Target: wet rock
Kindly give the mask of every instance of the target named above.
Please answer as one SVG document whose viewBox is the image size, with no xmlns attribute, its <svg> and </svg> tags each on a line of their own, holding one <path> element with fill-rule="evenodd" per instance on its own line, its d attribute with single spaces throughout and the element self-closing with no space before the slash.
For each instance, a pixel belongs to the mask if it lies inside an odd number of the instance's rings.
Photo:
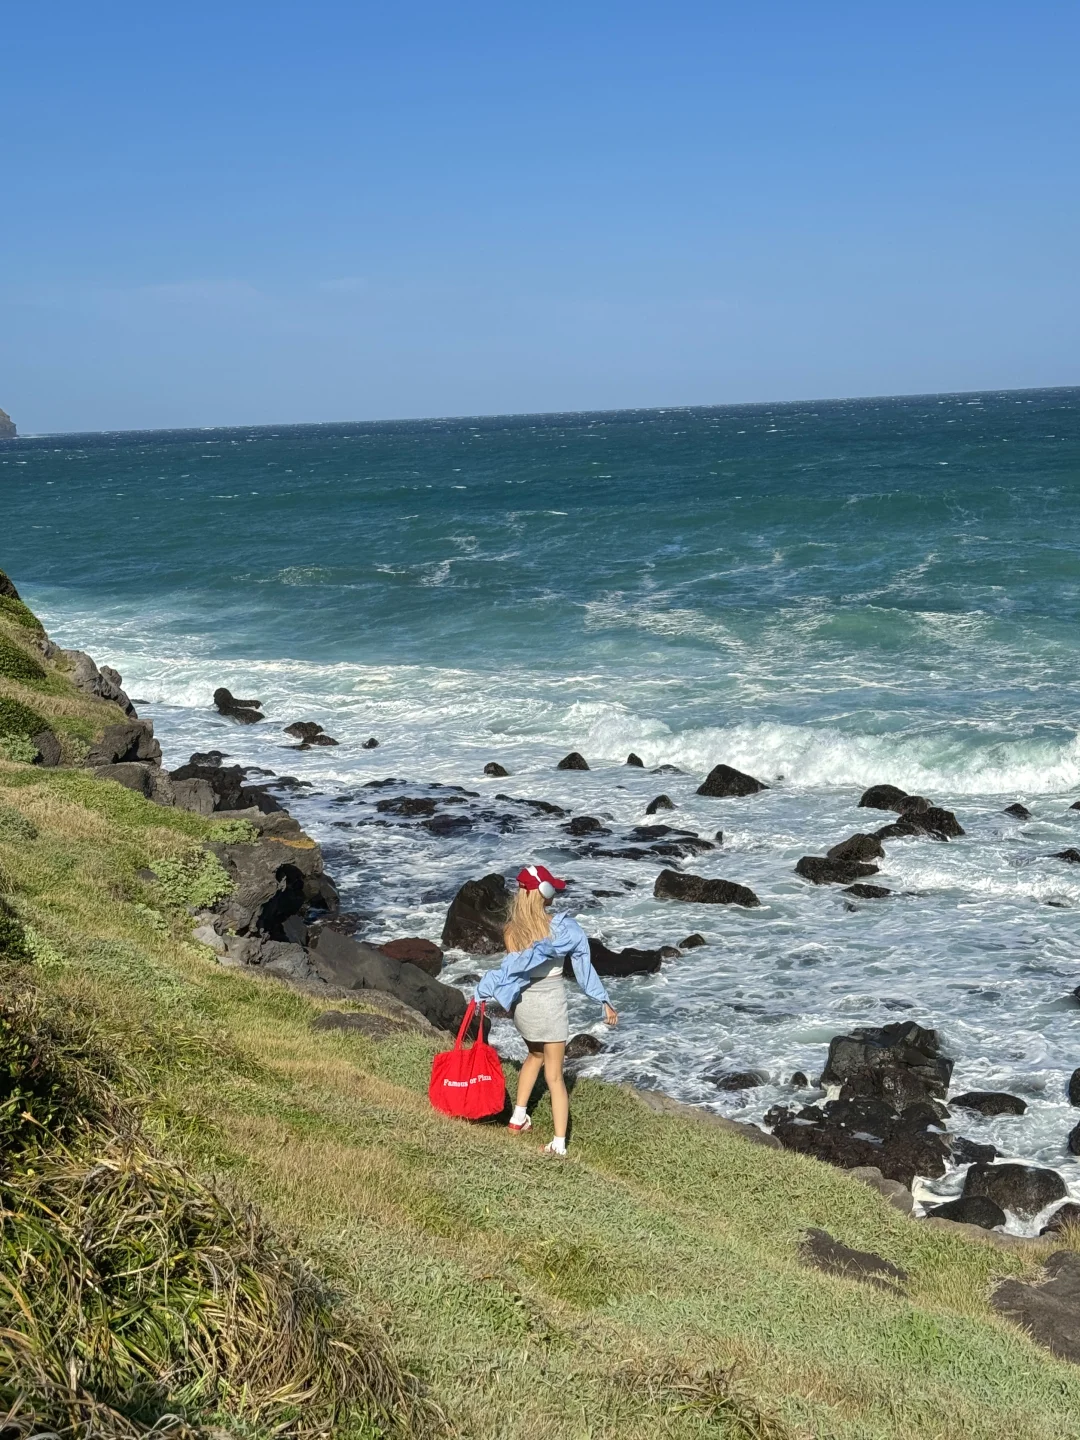
<svg viewBox="0 0 1080 1440">
<path fill-rule="evenodd" d="M 504 952 L 503 933 L 511 896 L 502 874 L 491 873 L 478 880 L 467 881 L 460 889 L 449 907 L 441 938 L 442 947 L 460 949 L 476 955 L 491 955 Z"/>
<path fill-rule="evenodd" d="M 1080 864 L 1080 850 L 1071 847 L 1060 852 L 1056 852 L 1052 858 L 1057 858 L 1069 863 Z"/>
<path fill-rule="evenodd" d="M 405 962 L 415 965 L 431 976 L 438 976 L 442 969 L 444 956 L 441 948 L 432 941 L 418 937 L 407 937 L 383 943 L 379 948 L 397 962 Z"/>
<path fill-rule="evenodd" d="M 951 1076 L 954 1061 L 941 1054 L 938 1033 L 911 1023 L 899 1022 L 882 1027 L 861 1027 L 850 1034 L 833 1037 L 821 1079 L 822 1085 L 841 1085 L 851 1094 L 881 1097 L 900 1109 L 916 1100 L 944 1099 Z"/>
<path fill-rule="evenodd" d="M 878 873 L 879 867 L 867 862 L 831 859 L 824 857 L 804 856 L 796 863 L 795 872 L 815 885 L 828 884 L 838 884 L 847 885 L 863 877 Z"/>
<path fill-rule="evenodd" d="M 809 1088 L 809 1080 L 806 1074 L 801 1071 L 797 1071 L 791 1077 L 789 1083 L 792 1088 Z"/>
<path fill-rule="evenodd" d="M 1066 1144 L 1070 1153 L 1076 1155 L 1080 1155 L 1080 1123 L 1068 1133 Z"/>
<path fill-rule="evenodd" d="M 656 774 L 683 774 L 687 773 L 675 765 L 667 764 L 663 764 L 653 768 L 651 773 Z M 1077 808 L 1080 808 L 1079 804 Z"/>
<path fill-rule="evenodd" d="M 239 765 L 227 766 L 203 756 L 193 756 L 189 763 L 171 772 L 171 779 L 175 788 L 178 781 L 201 780 L 209 786 L 215 797 L 214 809 L 231 810 L 243 808 L 244 772 Z"/>
<path fill-rule="evenodd" d="M 589 765 L 581 754 L 577 752 L 571 752 L 559 761 L 556 767 L 559 770 L 566 770 L 585 771 L 590 769 Z"/>
<path fill-rule="evenodd" d="M 219 687 L 213 693 L 213 704 L 220 714 L 244 724 L 256 723 L 266 718 L 260 713 L 262 702 L 258 700 L 242 700 L 234 697 L 226 687 Z"/>
<path fill-rule="evenodd" d="M 437 803 L 435 799 L 428 797 L 406 797 L 385 798 L 376 802 L 376 812 L 398 815 L 405 818 L 430 817 L 436 813 Z"/>
<path fill-rule="evenodd" d="M 881 784 L 870 787 L 863 793 L 858 803 L 860 808 L 872 808 L 882 810 L 900 811 L 903 803 L 908 797 L 906 792 L 893 785 L 887 784 Z"/>
<path fill-rule="evenodd" d="M 660 949 L 641 949 L 628 947 L 620 951 L 614 951 L 605 946 L 602 941 L 589 937 L 590 955 L 594 969 L 603 977 L 615 978 L 635 974 L 654 973 L 660 969 L 663 957 Z M 564 966 L 564 973 L 569 977 L 574 973 L 568 957 Z"/>
<path fill-rule="evenodd" d="M 756 793 L 768 788 L 764 783 L 727 765 L 719 764 L 712 769 L 696 793 L 700 795 L 723 798 L 745 796 Z"/>
<path fill-rule="evenodd" d="M 561 827 L 566 833 L 575 836 L 582 836 L 592 834 L 611 834 L 610 830 L 606 829 L 598 818 L 586 815 L 573 817 L 569 823 Z"/>
<path fill-rule="evenodd" d="M 765 1072 L 754 1070 L 734 1070 L 714 1069 L 705 1072 L 704 1078 L 723 1091 L 737 1091 L 756 1088 L 768 1083 L 769 1077 Z"/>
<path fill-rule="evenodd" d="M 497 792 L 495 799 L 527 807 L 540 814 L 561 818 L 565 817 L 568 812 L 557 805 L 541 800 L 530 798 L 516 798 Z"/>
<path fill-rule="evenodd" d="M 405 1022 L 377 1013 L 371 1012 L 327 1010 L 317 1017 L 311 1028 L 317 1031 L 335 1030 L 356 1033 L 373 1040 L 383 1040 L 397 1035 L 409 1033 L 410 1028 Z"/>
<path fill-rule="evenodd" d="M 1080 1205 L 1075 1202 L 1066 1202 L 1051 1214 L 1046 1225 L 1040 1230 L 1040 1235 L 1055 1234 L 1061 1233 L 1068 1227 L 1080 1227 Z"/>
<path fill-rule="evenodd" d="M 1029 1285 L 1013 1279 L 1005 1280 L 992 1295 L 990 1303 L 995 1310 L 1021 1326 L 1035 1342 L 1060 1358 L 1080 1364 L 1080 1255 L 1072 1251 L 1059 1251 L 1049 1257 L 1045 1264 L 1046 1281 L 1038 1285 Z"/>
<path fill-rule="evenodd" d="M 883 1100 L 864 1099 L 828 1101 L 824 1106 L 806 1107 L 794 1117 L 788 1112 L 777 1117 L 773 1133 L 785 1148 L 808 1154 L 840 1168 L 875 1167 L 887 1178 L 897 1181 L 910 1189 L 916 1174 L 934 1177 L 945 1174 L 947 1151 L 944 1137 L 931 1128 L 924 1115 L 907 1110 L 900 1112 Z"/>
<path fill-rule="evenodd" d="M 660 946 L 660 953 L 662 960 L 675 959 L 680 958 L 681 952 L 678 947 L 669 945 Z"/>
<path fill-rule="evenodd" d="M 1006 1215 L 999 1205 L 985 1195 L 960 1196 L 952 1201 L 928 1207 L 925 1212 L 927 1218 L 944 1219 L 959 1223 L 971 1224 L 990 1230 L 1006 1224 Z"/>
<path fill-rule="evenodd" d="M 588 1033 L 580 1033 L 573 1036 L 567 1044 L 565 1050 L 565 1059 L 571 1061 L 579 1060 L 593 1056 L 604 1051 L 606 1047 L 598 1038 Z"/>
<path fill-rule="evenodd" d="M 925 797 L 917 795 L 906 795 L 899 805 L 899 812 L 903 818 L 925 813 L 931 808 L 931 802 Z"/>
<path fill-rule="evenodd" d="M 323 727 L 315 722 L 293 722 L 283 728 L 283 732 L 302 741 L 310 740 L 323 731 Z"/>
<path fill-rule="evenodd" d="M 1007 806 L 1003 813 L 1022 821 L 1030 820 L 1032 816 L 1031 812 L 1023 805 L 1018 802 Z"/>
<path fill-rule="evenodd" d="M 677 808 L 672 800 L 665 794 L 661 794 L 653 799 L 646 807 L 646 815 L 652 815 L 664 810 L 671 810 Z"/>
<path fill-rule="evenodd" d="M 378 748 L 380 743 L 376 737 L 370 737 L 363 742 L 361 748 L 368 750 Z"/>
<path fill-rule="evenodd" d="M 679 950 L 687 950 L 701 947 L 708 943 L 704 936 L 696 931 L 679 942 Z"/>
<path fill-rule="evenodd" d="M 461 992 L 434 979 L 412 964 L 398 962 L 378 949 L 324 928 L 308 952 L 311 963 L 318 975 L 329 984 L 348 989 L 383 991 L 421 1013 L 431 1024 L 444 1031 L 456 1031 L 464 1018 L 467 1002 Z"/>
<path fill-rule="evenodd" d="M 860 1281 L 895 1292 L 901 1288 L 908 1277 L 906 1272 L 875 1253 L 857 1250 L 842 1244 L 823 1230 L 811 1227 L 798 1247 L 799 1258 L 806 1264 L 826 1273 Z"/>
<path fill-rule="evenodd" d="M 892 893 L 888 888 L 878 885 L 863 883 L 856 883 L 845 888 L 844 893 L 863 899 L 878 899 L 890 897 Z"/>
<path fill-rule="evenodd" d="M 1070 1104 L 1074 1106 L 1080 1106 L 1080 1068 L 1076 1068 L 1072 1073 L 1067 1083 L 1066 1093 Z"/>
<path fill-rule="evenodd" d="M 125 723 L 105 727 L 101 737 L 91 746 L 84 763 L 91 768 L 129 762 L 146 762 L 159 765 L 162 753 L 160 745 L 154 737 L 153 723 L 149 720 L 133 720 Z"/>
<path fill-rule="evenodd" d="M 999 1153 L 992 1144 L 981 1144 L 961 1136 L 950 1136 L 949 1142 L 953 1160 L 958 1164 L 969 1164 L 976 1163 L 989 1164 L 997 1158 Z"/>
<path fill-rule="evenodd" d="M 1014 1163 L 988 1165 L 976 1164 L 971 1166 L 965 1177 L 963 1196 L 986 1195 L 1001 1207 L 1023 1218 L 1030 1218 L 1055 1201 L 1067 1197 L 1067 1188 L 1061 1176 L 1054 1170 Z"/>
<path fill-rule="evenodd" d="M 753 891 L 745 886 L 721 879 L 712 879 L 666 869 L 657 877 L 653 892 L 655 898 L 677 900 L 689 903 L 710 904 L 731 904 L 757 908 L 761 903 Z"/>
<path fill-rule="evenodd" d="M 425 829 L 437 837 L 446 838 L 467 832 L 473 828 L 474 821 L 468 815 L 440 813 L 429 819 L 422 822 Z"/>
<path fill-rule="evenodd" d="M 636 768 L 644 768 L 644 761 L 632 751 L 628 756 L 625 765 Z"/>
<path fill-rule="evenodd" d="M 915 836 L 919 833 L 913 825 L 902 819 L 884 826 L 873 832 L 876 838 L 883 840 Z"/>
<path fill-rule="evenodd" d="M 929 835 L 933 838 L 946 840 L 963 836 L 965 832 L 953 812 L 937 807 L 932 806 L 921 812 L 908 812 L 903 815 L 903 821 L 914 828 L 916 832 Z"/>
<path fill-rule="evenodd" d="M 972 1091 L 953 1097 L 949 1101 L 950 1106 L 976 1111 L 984 1116 L 1011 1115 L 1023 1115 L 1027 1108 L 1026 1101 L 1005 1092 Z"/>
<path fill-rule="evenodd" d="M 184 810 L 204 816 L 212 815 L 216 805 L 216 797 L 213 787 L 204 779 L 193 778 L 188 780 L 172 781 L 175 808 Z"/>
<path fill-rule="evenodd" d="M 826 853 L 826 857 L 831 860 L 864 862 L 884 857 L 885 852 L 880 840 L 875 834 L 856 833 L 844 841 L 830 848 Z"/>
<path fill-rule="evenodd" d="M 483 771 L 484 774 L 493 777 L 506 777 L 511 773 L 497 762 L 492 761 L 485 764 Z"/>
</svg>

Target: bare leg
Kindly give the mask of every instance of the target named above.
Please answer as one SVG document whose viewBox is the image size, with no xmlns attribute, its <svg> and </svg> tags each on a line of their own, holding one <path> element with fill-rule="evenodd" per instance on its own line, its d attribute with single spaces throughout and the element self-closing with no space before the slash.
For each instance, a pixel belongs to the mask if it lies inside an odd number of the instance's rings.
<svg viewBox="0 0 1080 1440">
<path fill-rule="evenodd" d="M 563 1063 L 565 1046 L 563 1042 L 550 1042 L 543 1045 L 543 1063 L 545 1076 L 551 1099 L 553 1124 L 555 1136 L 565 1140 L 569 1117 L 569 1102 L 563 1074 Z"/>
<path fill-rule="evenodd" d="M 528 1042 L 529 1053 L 520 1070 L 517 1088 L 516 1103 L 518 1107 L 526 1108 L 545 1061 L 545 1047 L 537 1042 Z"/>
</svg>

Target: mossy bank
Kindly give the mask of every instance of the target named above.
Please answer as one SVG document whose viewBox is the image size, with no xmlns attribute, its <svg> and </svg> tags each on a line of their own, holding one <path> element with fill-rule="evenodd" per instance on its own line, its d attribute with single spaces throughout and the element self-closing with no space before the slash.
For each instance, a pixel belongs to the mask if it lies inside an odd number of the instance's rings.
<svg viewBox="0 0 1080 1440">
<path fill-rule="evenodd" d="M 1006 1250 L 919 1225 L 844 1173 L 680 1116 L 654 1114 L 631 1094 L 593 1080 L 575 1087 L 573 1159 L 557 1165 L 495 1126 L 464 1127 L 430 1110 L 425 1081 L 439 1038 L 402 1030 L 384 1038 L 312 1026 L 331 1003 L 226 966 L 192 937 L 189 909 L 223 882 L 204 848 L 221 840 L 220 820 L 164 805 L 74 766 L 122 714 L 117 702 L 77 691 L 63 655 L 49 656 L 32 616 L 0 611 L 0 637 L 33 664 L 0 661 L 0 706 L 24 707 L 59 741 L 61 764 L 28 763 L 37 731 L 23 715 L 0 762 L 0 909 L 4 1287 L 0 1296 L 0 1400 L 12 1410 L 12 1432 L 137 1435 L 171 1414 L 180 1428 L 231 1433 L 501 1437 L 806 1436 L 1049 1439 L 1080 1434 L 1080 1369 L 1055 1359 L 990 1309 L 989 1297 L 1002 1276 L 1034 1277 L 1051 1244 Z M 893 1262 L 907 1279 L 878 1286 L 806 1267 L 798 1247 L 813 1226 Z M 546 1106 L 540 1105 L 535 1135 L 546 1139 Z"/>
</svg>

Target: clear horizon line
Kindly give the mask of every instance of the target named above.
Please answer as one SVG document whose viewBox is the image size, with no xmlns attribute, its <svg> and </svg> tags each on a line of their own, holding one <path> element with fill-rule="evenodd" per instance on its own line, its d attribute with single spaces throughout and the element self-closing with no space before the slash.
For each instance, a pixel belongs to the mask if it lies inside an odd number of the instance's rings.
<svg viewBox="0 0 1080 1440">
<path fill-rule="evenodd" d="M 488 419 L 541 419 L 549 417 L 723 410 L 904 400 L 935 399 L 979 395 L 1030 394 L 1080 389 L 1080 383 L 1045 386 L 985 387 L 967 390 L 921 391 L 886 394 L 858 395 L 696 404 L 665 404 L 587 409 L 463 413 L 415 417 L 400 416 L 361 420 L 349 419 L 314 421 L 294 421 L 230 422 L 212 425 L 142 426 L 91 430 L 29 432 L 6 438 L 15 441 L 29 439 L 87 435 L 178 433 L 204 433 L 217 430 L 244 430 L 274 428 L 315 428 L 346 425 L 386 425 L 425 424 Z"/>
</svg>

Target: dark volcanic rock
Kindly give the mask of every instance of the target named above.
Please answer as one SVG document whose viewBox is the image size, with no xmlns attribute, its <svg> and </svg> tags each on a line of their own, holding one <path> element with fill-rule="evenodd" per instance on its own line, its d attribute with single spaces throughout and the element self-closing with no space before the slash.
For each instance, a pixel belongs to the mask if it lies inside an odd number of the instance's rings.
<svg viewBox="0 0 1080 1440">
<path fill-rule="evenodd" d="M 0 571 L 0 597 L 20 600 L 20 596 L 15 585 L 4 571 Z"/>
<path fill-rule="evenodd" d="M 907 793 L 895 786 L 887 784 L 880 784 L 871 787 L 863 793 L 858 803 L 860 808 L 871 808 L 899 812 L 904 801 L 908 798 Z"/>
<path fill-rule="evenodd" d="M 679 950 L 685 950 L 702 947 L 708 943 L 704 936 L 697 932 L 695 932 L 679 942 Z"/>
<path fill-rule="evenodd" d="M 1076 1068 L 1072 1073 L 1067 1084 L 1067 1097 L 1071 1105 L 1076 1106 L 1080 1106 L 1080 1068 Z"/>
<path fill-rule="evenodd" d="M 949 1101 L 950 1106 L 973 1110 L 985 1116 L 1010 1115 L 1023 1115 L 1027 1108 L 1026 1102 L 1016 1096 L 1003 1092 L 972 1091 L 953 1097 Z"/>
<path fill-rule="evenodd" d="M 104 780 L 112 780 L 149 798 L 153 791 L 153 768 L 149 763 L 139 762 L 126 762 L 122 763 L 101 765 L 93 767 L 93 773 L 96 778 Z"/>
<path fill-rule="evenodd" d="M 745 796 L 756 793 L 768 788 L 764 783 L 727 765 L 719 764 L 712 769 L 696 793 L 706 796 L 725 798 Z"/>
<path fill-rule="evenodd" d="M 565 1050 L 565 1060 L 573 1061 L 589 1057 L 602 1052 L 606 1048 L 601 1040 L 588 1033 L 580 1033 L 573 1036 L 567 1044 Z"/>
<path fill-rule="evenodd" d="M 884 826 L 873 832 L 876 838 L 883 840 L 913 836 L 920 833 L 916 828 L 902 818 L 897 821 Z"/>
<path fill-rule="evenodd" d="M 240 765 L 224 766 L 208 757 L 192 756 L 191 762 L 172 772 L 170 777 L 173 782 L 193 780 L 201 780 L 207 783 L 215 796 L 215 809 L 226 810 L 243 808 L 244 773 Z"/>
<path fill-rule="evenodd" d="M 423 1015 L 438 1029 L 456 1031 L 464 1017 L 467 1003 L 461 992 L 434 979 L 414 965 L 396 961 L 377 948 L 363 944 L 332 930 L 322 929 L 308 953 L 312 965 L 321 978 L 333 985 L 356 990 L 371 989 L 389 993 Z"/>
<path fill-rule="evenodd" d="M 443 948 L 458 948 L 477 955 L 491 955 L 504 952 L 503 929 L 506 922 L 511 895 L 502 874 L 491 873 L 478 880 L 467 881 L 460 889 L 449 907 L 441 936 Z"/>
<path fill-rule="evenodd" d="M 857 898 L 870 899 L 888 898 L 892 893 L 888 888 L 878 885 L 863 883 L 856 883 L 845 888 L 844 893 L 849 894 Z"/>
<path fill-rule="evenodd" d="M 854 1094 L 882 1097 L 900 1108 L 916 1099 L 944 1099 L 951 1076 L 954 1061 L 941 1055 L 937 1032 L 911 1023 L 900 1022 L 878 1028 L 866 1027 L 832 1039 L 821 1081 L 823 1085 L 839 1084 Z"/>
<path fill-rule="evenodd" d="M 857 1099 L 829 1101 L 823 1106 L 806 1107 L 794 1117 L 781 1106 L 775 1114 L 774 1133 L 784 1147 L 810 1155 L 841 1168 L 877 1167 L 887 1179 L 899 1181 L 910 1189 L 915 1174 L 937 1177 L 945 1174 L 948 1151 L 945 1138 L 930 1126 L 922 1107 L 910 1106 L 901 1112 L 884 1100 L 865 1097 Z"/>
<path fill-rule="evenodd" d="M 434 835 L 444 838 L 463 833 L 472 829 L 475 822 L 468 815 L 440 813 L 422 822 L 424 828 Z"/>
<path fill-rule="evenodd" d="M 875 834 L 856 833 L 844 841 L 830 848 L 826 853 L 827 859 L 843 861 L 870 861 L 883 857 L 885 852 L 880 840 Z"/>
<path fill-rule="evenodd" d="M 813 1228 L 808 1230 L 798 1249 L 799 1258 L 805 1263 L 826 1273 L 862 1281 L 895 1292 L 907 1279 L 907 1272 L 876 1254 L 851 1248 L 837 1241 L 824 1230 Z"/>
<path fill-rule="evenodd" d="M 1003 813 L 1022 821 L 1028 820 L 1032 818 L 1031 812 L 1023 805 L 1018 802 L 1006 807 Z"/>
<path fill-rule="evenodd" d="M 677 808 L 672 800 L 665 794 L 661 794 L 653 799 L 646 807 L 645 814 L 652 815 L 662 810 L 671 810 Z"/>
<path fill-rule="evenodd" d="M 1068 1193 L 1064 1180 L 1056 1171 L 1014 1163 L 988 1165 L 972 1164 L 965 1177 L 963 1196 L 986 1195 L 1001 1207 L 1025 1218 L 1030 1218 L 1056 1200 L 1063 1199 Z"/>
<path fill-rule="evenodd" d="M 377 947 L 396 961 L 415 965 L 429 975 L 438 976 L 443 966 L 443 950 L 432 941 L 418 937 L 407 937 L 387 942 Z"/>
<path fill-rule="evenodd" d="M 322 852 L 319 846 L 305 836 L 298 840 L 290 836 L 285 838 L 264 837 L 254 844 L 213 844 L 208 847 L 217 855 L 234 886 L 232 893 L 222 899 L 215 908 L 222 918 L 224 928 L 238 935 L 261 934 L 278 941 L 287 940 L 283 927 L 286 920 L 312 907 L 333 912 L 339 907 L 335 883 L 324 873 Z"/>
<path fill-rule="evenodd" d="M 1075 1202 L 1066 1202 L 1051 1214 L 1047 1223 L 1040 1232 L 1041 1235 L 1060 1233 L 1067 1227 L 1080 1226 L 1080 1205 Z"/>
<path fill-rule="evenodd" d="M 686 774 L 680 767 L 670 764 L 661 764 L 660 766 L 654 767 L 650 773 L 657 774 Z M 1080 808 L 1079 802 L 1076 808 Z"/>
<path fill-rule="evenodd" d="M 100 669 L 88 654 L 74 650 L 65 650 L 61 653 L 73 667 L 71 677 L 73 684 L 82 692 L 118 704 L 129 717 L 136 718 L 133 704 L 122 688 L 122 678 L 112 667 L 104 666 Z"/>
<path fill-rule="evenodd" d="M 394 797 L 377 801 L 375 807 L 378 812 L 393 814 L 408 818 L 415 817 L 430 817 L 436 813 L 437 803 L 435 799 L 428 797 Z"/>
<path fill-rule="evenodd" d="M 804 1072 L 798 1071 L 791 1076 L 789 1083 L 792 1088 L 808 1088 L 809 1082 L 807 1075 Z"/>
<path fill-rule="evenodd" d="M 954 813 L 939 807 L 932 806 L 920 812 L 906 812 L 903 816 L 904 823 L 912 825 L 916 832 L 927 834 L 939 839 L 949 839 L 962 837 L 965 833 Z"/>
<path fill-rule="evenodd" d="M 492 761 L 485 764 L 483 774 L 494 777 L 506 777 L 511 773 L 497 762 Z"/>
<path fill-rule="evenodd" d="M 911 816 L 923 814 L 931 808 L 931 802 L 925 797 L 917 795 L 907 795 L 899 804 L 898 808 L 901 816 Z"/>
<path fill-rule="evenodd" d="M 370 737 L 365 741 L 363 742 L 361 748 L 367 750 L 371 750 L 379 747 L 379 741 L 374 737 Z"/>
<path fill-rule="evenodd" d="M 960 1223 L 972 1224 L 990 1230 L 1006 1224 L 1006 1214 L 995 1202 L 985 1195 L 962 1196 L 955 1200 L 926 1208 L 926 1218 L 938 1218 Z"/>
<path fill-rule="evenodd" d="M 757 908 L 760 904 L 758 897 L 746 886 L 720 879 L 710 879 L 664 869 L 655 881 L 654 898 L 681 900 L 690 903 L 719 904 L 731 904 Z"/>
<path fill-rule="evenodd" d="M 958 1164 L 970 1164 L 975 1163 L 988 1164 L 994 1161 L 999 1153 L 992 1144 L 981 1144 L 961 1136 L 951 1136 L 949 1141 L 953 1160 Z"/>
<path fill-rule="evenodd" d="M 570 752 L 557 764 L 556 768 L 560 770 L 569 770 L 584 771 L 590 768 L 583 756 L 577 752 Z"/>
<path fill-rule="evenodd" d="M 1069 1152 L 1075 1155 L 1080 1155 L 1080 1123 L 1070 1131 L 1066 1142 Z"/>
<path fill-rule="evenodd" d="M 636 768 L 644 768 L 644 761 L 632 751 L 628 756 L 625 765 Z"/>
<path fill-rule="evenodd" d="M 654 973 L 660 969 L 663 957 L 660 949 L 640 949 L 629 947 L 619 951 L 612 951 L 600 941 L 590 936 L 589 942 L 591 963 L 599 975 L 607 977 L 616 977 L 645 973 Z M 574 972 L 568 957 L 564 966 L 564 973 L 569 977 Z"/>
<path fill-rule="evenodd" d="M 1061 859 L 1069 863 L 1080 864 L 1080 850 L 1071 847 L 1057 853 L 1051 858 L 1056 858 Z"/>
<path fill-rule="evenodd" d="M 101 738 L 92 745 L 84 762 L 87 767 L 95 768 L 101 766 L 140 761 L 158 765 L 162 754 L 160 745 L 154 737 L 153 724 L 151 720 L 133 720 L 125 723 L 105 727 Z"/>
<path fill-rule="evenodd" d="M 323 731 L 323 726 L 314 722 L 293 722 L 283 728 L 283 732 L 301 740 L 309 740 Z"/>
<path fill-rule="evenodd" d="M 540 814 L 548 815 L 558 818 L 565 817 L 568 812 L 564 809 L 553 803 L 531 798 L 515 798 L 498 792 L 494 798 L 506 802 L 525 806 Z"/>
<path fill-rule="evenodd" d="M 814 884 L 842 884 L 847 885 L 863 877 L 878 873 L 879 867 L 870 863 L 851 860 L 841 860 L 812 856 L 804 856 L 797 863 L 795 869 L 798 874 Z"/>
<path fill-rule="evenodd" d="M 219 686 L 213 693 L 213 704 L 220 714 L 244 724 L 256 723 L 266 718 L 260 713 L 262 701 L 257 700 L 242 700 L 234 697 L 228 689 Z"/>
<path fill-rule="evenodd" d="M 599 820 L 594 817 L 585 815 L 573 817 L 568 824 L 561 827 L 566 833 L 575 836 L 582 836 L 592 834 L 611 834 L 610 830 L 606 829 Z"/>
<path fill-rule="evenodd" d="M 737 1071 L 714 1069 L 705 1072 L 705 1078 L 722 1091 L 736 1091 L 756 1088 L 768 1083 L 769 1077 L 765 1072 L 753 1070 Z"/>
<path fill-rule="evenodd" d="M 46 768 L 54 768 L 60 765 L 62 757 L 62 748 L 58 738 L 52 730 L 44 729 L 31 737 L 32 743 L 36 746 L 38 753 L 38 759 L 35 763 Z"/>
<path fill-rule="evenodd" d="M 1004 1281 L 991 1296 L 991 1305 L 996 1311 L 1019 1324 L 1033 1340 L 1060 1358 L 1080 1363 L 1080 1255 L 1072 1251 L 1059 1251 L 1049 1257 L 1044 1266 L 1048 1279 L 1041 1285 L 1030 1285 L 1011 1279 Z"/>
<path fill-rule="evenodd" d="M 411 1027 L 402 1021 L 381 1014 L 366 1012 L 346 1012 L 330 1010 L 320 1014 L 312 1024 L 312 1029 L 317 1031 L 334 1030 L 350 1031 L 375 1040 L 385 1039 L 400 1034 L 408 1033 Z"/>
</svg>

